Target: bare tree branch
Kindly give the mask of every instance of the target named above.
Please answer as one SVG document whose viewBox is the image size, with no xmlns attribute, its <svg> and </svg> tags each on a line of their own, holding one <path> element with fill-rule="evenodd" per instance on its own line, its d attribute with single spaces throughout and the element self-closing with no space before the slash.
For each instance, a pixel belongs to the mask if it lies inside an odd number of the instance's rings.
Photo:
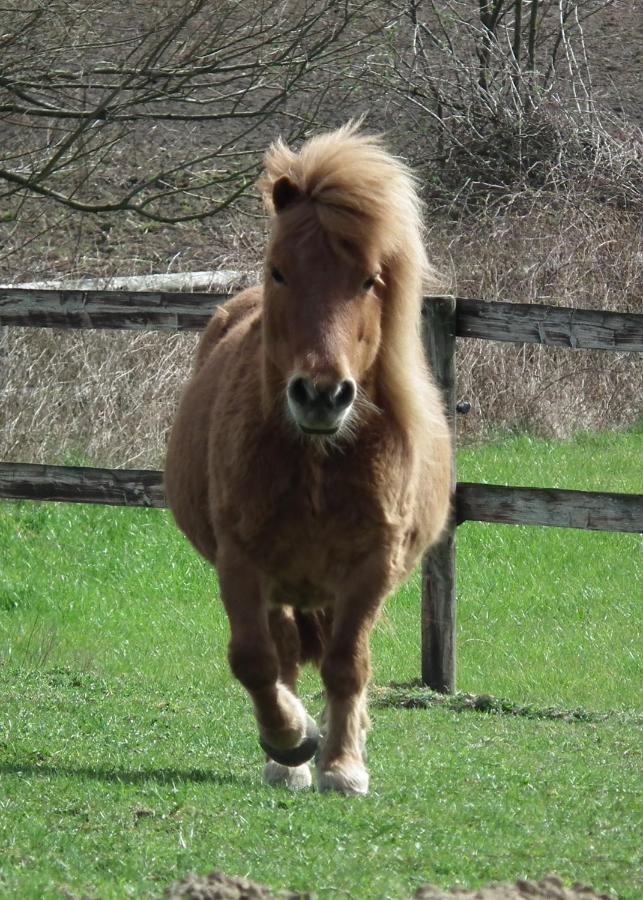
<svg viewBox="0 0 643 900">
<path fill-rule="evenodd" d="M 85 0 L 31 0 L 30 8 L 10 12 L 0 42 L 0 195 L 9 198 L 27 192 L 79 212 L 131 212 L 159 222 L 183 222 L 213 215 L 238 200 L 254 180 L 260 152 L 278 130 L 293 140 L 302 133 L 327 91 L 360 54 L 359 40 L 367 41 L 383 23 L 373 23 L 367 0 L 255 0 L 251 5 L 237 0 L 195 0 L 182 4 L 134 0 L 124 17 L 115 3 Z M 131 184 L 118 183 L 119 168 L 139 173 Z"/>
</svg>

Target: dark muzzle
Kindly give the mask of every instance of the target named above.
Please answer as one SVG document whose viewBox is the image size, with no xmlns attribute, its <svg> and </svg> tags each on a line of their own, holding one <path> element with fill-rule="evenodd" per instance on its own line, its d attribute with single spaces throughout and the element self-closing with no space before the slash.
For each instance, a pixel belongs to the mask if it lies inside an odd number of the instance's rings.
<svg viewBox="0 0 643 900">
<path fill-rule="evenodd" d="M 336 433 L 345 419 L 355 399 L 356 393 L 356 384 L 351 378 L 331 383 L 316 383 L 309 377 L 300 375 L 292 378 L 288 384 L 287 395 L 290 411 L 298 426 L 307 433 Z"/>
</svg>

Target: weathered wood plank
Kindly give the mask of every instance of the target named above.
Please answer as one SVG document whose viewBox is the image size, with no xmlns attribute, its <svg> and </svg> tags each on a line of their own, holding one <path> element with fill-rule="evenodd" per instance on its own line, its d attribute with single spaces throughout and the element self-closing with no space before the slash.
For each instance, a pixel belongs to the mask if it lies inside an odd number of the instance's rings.
<svg viewBox="0 0 643 900">
<path fill-rule="evenodd" d="M 458 525 L 468 521 L 476 521 L 534 526 L 568 527 L 589 530 L 643 533 L 643 495 L 517 487 L 462 482 L 456 486 L 456 520 Z M 105 469 L 1 462 L 0 467 L 0 498 L 90 503 L 163 508 L 166 504 L 163 489 L 163 472 L 155 470 Z"/>
<path fill-rule="evenodd" d="M 166 504 L 163 486 L 163 472 L 151 470 L 118 470 L 2 462 L 0 466 L 0 497 L 7 499 L 23 499 L 45 501 L 78 502 L 82 503 L 163 508 Z"/>
<path fill-rule="evenodd" d="M 456 565 L 455 526 L 447 528 L 439 543 L 424 555 L 421 566 L 421 679 L 423 684 L 440 693 L 454 693 L 456 688 Z"/>
<path fill-rule="evenodd" d="M 122 329 L 129 330 L 152 329 L 178 331 L 199 330 L 205 327 L 216 306 L 228 299 L 230 291 L 204 294 L 196 293 L 130 291 L 28 290 L 13 288 L 0 288 L 0 325 L 85 329 Z"/>
<path fill-rule="evenodd" d="M 194 291 L 212 293 L 224 293 L 247 283 L 248 275 L 235 270 L 226 270 L 220 269 L 185 272 L 171 272 L 140 275 L 89 277 L 72 279 L 66 278 L 4 285 L 0 285 L 0 289 L 9 288 L 39 290 L 58 290 L 145 291 L 176 292 Z"/>
<path fill-rule="evenodd" d="M 585 530 L 619 532 L 643 532 L 643 495 L 505 486 L 490 484 L 458 483 L 456 494 L 456 510 L 458 525 L 470 520 L 506 524 L 576 528 Z"/>
<path fill-rule="evenodd" d="M 232 273 L 236 278 L 223 279 L 214 293 L 184 293 L 173 291 L 39 289 L 0 287 L 0 325 L 40 327 L 186 330 L 199 330 L 205 326 L 216 305 L 225 301 L 233 291 L 246 284 L 239 273 Z M 562 308 L 542 305 L 495 302 L 457 297 L 456 336 L 514 342 L 526 342 L 580 349 L 595 349 L 643 352 L 643 315 L 603 311 Z M 426 298 L 425 309 L 430 302 L 447 298 Z"/>
<path fill-rule="evenodd" d="M 535 304 L 524 304 L 504 302 L 491 302 L 475 299 L 458 298 L 456 334 L 460 337 L 484 339 L 507 342 L 523 342 L 577 349 L 596 349 L 629 352 L 643 352 L 643 315 L 607 311 L 564 308 Z"/>
<path fill-rule="evenodd" d="M 424 684 L 439 692 L 454 693 L 456 677 L 456 603 L 455 518 L 450 521 L 440 542 L 425 555 L 422 561 L 421 656 L 421 677 Z M 456 387 L 455 346 L 456 301 L 453 297 L 431 298 L 424 304 L 422 322 L 425 353 L 442 393 L 444 405 L 450 422 L 453 442 L 451 466 L 452 485 L 455 485 L 455 391 Z"/>
</svg>

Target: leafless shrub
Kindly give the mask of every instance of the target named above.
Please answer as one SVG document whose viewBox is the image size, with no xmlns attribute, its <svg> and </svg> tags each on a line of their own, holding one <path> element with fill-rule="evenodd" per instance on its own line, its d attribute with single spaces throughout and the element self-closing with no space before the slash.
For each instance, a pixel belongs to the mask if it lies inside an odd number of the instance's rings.
<svg viewBox="0 0 643 900">
<path fill-rule="evenodd" d="M 611 0 L 553 0 L 539 3 L 520 0 L 448 0 L 440 4 L 423 0 L 397 0 L 400 25 L 384 50 L 370 61 L 373 79 L 387 95 L 397 139 L 423 178 L 437 260 L 450 276 L 450 289 L 461 295 L 579 307 L 641 311 L 643 190 L 642 134 L 634 122 L 612 115 L 596 102 L 586 36 L 595 16 L 611 6 Z M 461 341 L 458 360 L 460 394 L 474 400 L 473 412 L 459 422 L 462 436 L 478 438 L 500 427 L 522 427 L 543 433 L 563 435 L 577 428 L 618 427 L 642 415 L 643 366 L 636 356 L 578 352 Z"/>
<path fill-rule="evenodd" d="M 400 121 L 400 139 L 413 162 L 424 173 L 428 198 L 452 211 L 498 200 L 522 190 L 567 191 L 570 185 L 592 192 L 596 199 L 626 207 L 640 203 L 641 173 L 641 134 L 639 129 L 600 110 L 593 96 L 591 67 L 586 51 L 583 29 L 589 19 L 611 4 L 613 0 L 560 0 L 539 3 L 520 0 L 451 0 L 438 4 L 421 0 L 399 0 L 395 4 L 403 28 L 372 64 L 373 77 L 387 90 Z"/>
</svg>

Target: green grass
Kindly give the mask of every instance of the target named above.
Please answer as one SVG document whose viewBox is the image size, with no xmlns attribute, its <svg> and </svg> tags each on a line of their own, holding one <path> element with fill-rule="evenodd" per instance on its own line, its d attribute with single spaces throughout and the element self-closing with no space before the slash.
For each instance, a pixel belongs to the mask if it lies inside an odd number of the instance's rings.
<svg viewBox="0 0 643 900">
<path fill-rule="evenodd" d="M 216 596 L 215 575 L 194 555 L 164 512 L 8 502 L 0 507 L 0 897 L 160 896 L 169 881 L 215 868 L 280 887 L 315 888 L 321 897 L 408 898 L 421 882 L 476 886 L 491 879 L 538 878 L 551 871 L 633 899 L 640 895 L 639 803 L 641 675 L 641 536 L 467 524 L 458 532 L 458 688 L 505 699 L 459 696 L 445 701 L 414 685 L 419 671 L 419 601 L 417 579 L 392 597 L 374 635 L 373 729 L 369 744 L 372 793 L 364 799 L 292 794 L 260 785 L 260 757 L 249 703 L 226 669 L 227 626 Z M 461 452 L 460 479 L 640 493 L 643 428 L 624 434 L 583 436 L 563 444 L 516 437 Z M 311 673 L 303 681 L 304 698 L 315 713 L 321 705 L 318 680 Z"/>
</svg>

